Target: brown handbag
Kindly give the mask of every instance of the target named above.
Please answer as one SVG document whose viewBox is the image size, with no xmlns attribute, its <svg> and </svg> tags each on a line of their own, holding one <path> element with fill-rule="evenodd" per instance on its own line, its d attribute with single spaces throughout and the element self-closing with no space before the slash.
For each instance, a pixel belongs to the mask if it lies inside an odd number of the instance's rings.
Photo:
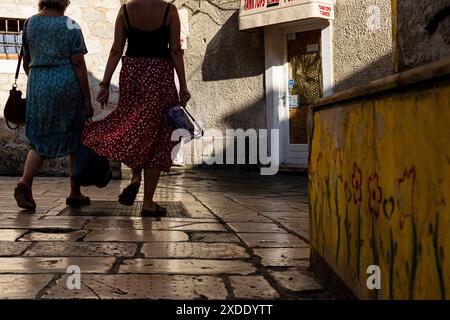
<svg viewBox="0 0 450 320">
<path fill-rule="evenodd" d="M 26 99 L 22 99 L 22 92 L 17 89 L 17 82 L 19 75 L 22 61 L 23 57 L 23 48 L 24 44 L 23 43 L 20 51 L 18 63 L 15 76 L 15 81 L 10 92 L 9 97 L 6 103 L 4 110 L 4 116 L 7 125 L 9 129 L 14 130 L 18 129 L 21 126 L 25 125 L 26 117 Z M 16 125 L 13 128 L 11 124 Z M 26 26 L 25 23 L 24 30 Z"/>
</svg>

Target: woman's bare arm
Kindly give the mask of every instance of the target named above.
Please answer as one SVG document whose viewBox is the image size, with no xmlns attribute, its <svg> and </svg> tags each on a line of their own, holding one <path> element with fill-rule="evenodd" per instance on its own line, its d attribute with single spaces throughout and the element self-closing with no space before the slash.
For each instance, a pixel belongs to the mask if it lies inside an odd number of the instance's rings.
<svg viewBox="0 0 450 320">
<path fill-rule="evenodd" d="M 107 64 L 104 75 L 103 80 L 100 85 L 101 89 L 97 96 L 97 100 L 101 105 L 102 107 L 108 104 L 109 98 L 109 89 L 111 80 L 114 73 L 120 60 L 121 60 L 126 42 L 125 27 L 123 17 L 123 8 L 121 8 L 119 12 L 116 20 L 115 29 L 115 33 L 113 45 L 111 49 Z"/>
<path fill-rule="evenodd" d="M 125 27 L 123 17 L 123 8 L 121 8 L 117 17 L 115 27 L 115 31 L 114 42 L 112 47 L 110 53 L 105 72 L 103 79 L 103 84 L 107 86 L 110 84 L 113 75 L 116 69 L 118 64 L 122 57 L 124 49 L 126 42 Z"/>
<path fill-rule="evenodd" d="M 23 68 L 27 76 L 29 75 L 29 71 L 30 67 L 29 68 L 30 61 L 29 52 L 26 40 L 26 31 L 28 24 L 29 19 L 27 19 L 24 24 L 22 36 L 23 46 L 21 50 L 22 50 L 23 58 Z M 28 55 L 24 55 L 27 54 L 24 52 L 28 52 Z"/>
<path fill-rule="evenodd" d="M 187 88 L 187 84 L 185 74 L 184 61 L 183 57 L 184 53 L 181 47 L 180 36 L 180 21 L 178 13 L 176 7 L 171 5 L 170 12 L 170 40 L 169 45 L 171 57 L 180 82 L 180 88 Z"/>
<path fill-rule="evenodd" d="M 169 46 L 171 58 L 178 76 L 180 84 L 180 100 L 182 105 L 185 106 L 191 97 L 187 85 L 184 62 L 184 52 L 181 47 L 180 34 L 180 21 L 179 17 L 178 12 L 175 6 L 171 5 L 169 17 L 170 29 L 170 37 Z"/>
<path fill-rule="evenodd" d="M 87 69 L 83 53 L 78 53 L 80 54 L 75 54 L 71 56 L 71 63 L 73 67 L 81 88 L 82 93 L 84 97 L 85 110 L 88 117 L 92 117 L 93 111 L 91 99 L 91 95 L 89 85 Z"/>
<path fill-rule="evenodd" d="M 30 69 L 29 65 L 30 61 L 29 57 L 25 56 L 23 58 L 23 68 L 27 76 L 29 75 L 29 69 Z"/>
</svg>

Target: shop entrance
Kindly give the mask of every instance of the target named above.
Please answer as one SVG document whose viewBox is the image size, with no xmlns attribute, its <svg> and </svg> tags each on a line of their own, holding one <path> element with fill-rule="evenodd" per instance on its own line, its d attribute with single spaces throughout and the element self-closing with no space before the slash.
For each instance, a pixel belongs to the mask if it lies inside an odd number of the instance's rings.
<svg viewBox="0 0 450 320">
<path fill-rule="evenodd" d="M 268 128 L 279 130 L 280 163 L 284 166 L 292 166 L 307 169 L 309 152 L 308 137 L 308 108 L 322 97 L 333 95 L 332 37 L 332 25 L 328 20 L 320 19 L 307 19 L 285 24 L 265 27 L 266 82 L 267 116 Z"/>
<path fill-rule="evenodd" d="M 284 102 L 285 113 L 287 122 L 285 129 L 284 139 L 287 163 L 290 164 L 306 164 L 308 149 L 308 129 L 307 125 L 308 115 L 308 107 L 318 101 L 322 96 L 323 89 L 321 47 L 321 30 L 312 30 L 310 31 L 286 33 L 286 59 L 287 75 L 285 87 L 286 91 Z"/>
</svg>

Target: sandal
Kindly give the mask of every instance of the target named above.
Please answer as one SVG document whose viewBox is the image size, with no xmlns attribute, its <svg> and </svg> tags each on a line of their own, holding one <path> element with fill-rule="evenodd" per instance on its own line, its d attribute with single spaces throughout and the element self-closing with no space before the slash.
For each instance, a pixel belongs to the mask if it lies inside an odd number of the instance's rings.
<svg viewBox="0 0 450 320">
<path fill-rule="evenodd" d="M 14 193 L 14 197 L 17 203 L 17 207 L 27 210 L 34 211 L 36 208 L 36 204 L 33 198 L 29 189 L 25 184 L 20 182 L 15 189 Z"/>
<path fill-rule="evenodd" d="M 144 210 L 144 208 L 141 212 L 141 216 L 144 217 L 158 217 L 166 215 L 167 213 L 166 209 L 157 204 L 155 204 L 156 208 L 157 209 L 152 211 L 148 210 Z"/>
<path fill-rule="evenodd" d="M 140 187 L 140 185 L 131 184 L 126 187 L 118 197 L 118 200 L 120 204 L 127 206 L 131 206 L 133 205 L 139 191 Z"/>
<path fill-rule="evenodd" d="M 78 207 L 87 206 L 91 204 L 90 198 L 85 196 L 81 196 L 83 197 L 75 198 L 69 198 L 71 197 L 66 198 L 66 205 L 77 208 Z"/>
</svg>

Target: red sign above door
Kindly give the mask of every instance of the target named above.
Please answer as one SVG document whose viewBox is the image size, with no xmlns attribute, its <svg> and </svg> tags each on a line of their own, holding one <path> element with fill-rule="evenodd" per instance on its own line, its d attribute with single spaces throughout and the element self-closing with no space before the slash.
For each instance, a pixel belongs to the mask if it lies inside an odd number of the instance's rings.
<svg viewBox="0 0 450 320">
<path fill-rule="evenodd" d="M 248 29 L 275 24 L 288 22 L 311 18 L 319 18 L 331 20 L 334 20 L 334 0 L 241 0 L 239 22 L 240 30 Z"/>
</svg>

